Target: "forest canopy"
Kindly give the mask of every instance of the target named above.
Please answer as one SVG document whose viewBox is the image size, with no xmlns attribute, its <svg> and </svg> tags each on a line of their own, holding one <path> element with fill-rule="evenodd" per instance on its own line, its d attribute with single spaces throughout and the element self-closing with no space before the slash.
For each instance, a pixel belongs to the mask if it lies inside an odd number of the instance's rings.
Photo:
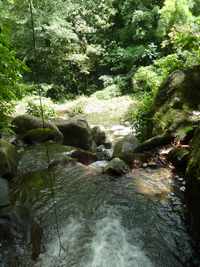
<svg viewBox="0 0 200 267">
<path fill-rule="evenodd" d="M 174 70 L 188 67 L 199 64 L 200 58 L 200 2 L 196 0 L 109 0 L 105 1 L 89 0 L 31 0 L 2 0 L 0 4 L 0 30 L 0 83 L 1 91 L 0 96 L 1 106 L 4 110 L 3 114 L 9 113 L 9 108 L 4 104 L 27 93 L 34 93 L 40 85 L 43 95 L 58 101 L 62 99 L 84 94 L 88 95 L 98 90 L 105 88 L 110 85 L 114 85 L 123 94 L 127 93 L 132 94 L 137 93 L 146 95 L 149 100 L 166 77 Z M 33 34 L 33 27 L 35 32 L 36 46 L 36 51 L 34 51 Z M 30 5 L 32 6 L 33 16 L 33 21 L 31 20 Z"/>
</svg>

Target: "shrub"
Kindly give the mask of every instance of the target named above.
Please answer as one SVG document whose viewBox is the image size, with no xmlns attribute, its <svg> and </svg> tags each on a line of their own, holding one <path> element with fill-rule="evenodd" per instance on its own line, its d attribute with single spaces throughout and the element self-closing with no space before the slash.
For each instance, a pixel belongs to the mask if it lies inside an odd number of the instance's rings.
<svg viewBox="0 0 200 267">
<path fill-rule="evenodd" d="M 10 118 L 14 109 L 14 104 L 12 102 L 0 101 L 0 132 L 9 132 L 11 131 L 10 124 L 11 121 Z"/>
<path fill-rule="evenodd" d="M 43 104 L 41 108 L 40 104 L 37 104 L 33 102 L 29 101 L 27 105 L 27 109 L 26 112 L 31 115 L 36 117 L 40 117 L 40 119 L 43 115 L 45 119 L 50 119 L 54 118 L 56 114 L 55 115 L 55 110 L 47 105 L 45 104 Z"/>
<path fill-rule="evenodd" d="M 114 97 L 120 96 L 121 94 L 119 87 L 115 84 L 111 84 L 113 85 L 110 85 L 104 89 L 96 92 L 96 93 L 93 94 L 93 96 L 100 100 L 108 100 L 113 98 Z"/>
<path fill-rule="evenodd" d="M 70 108 L 69 112 L 69 116 L 71 117 L 75 117 L 73 116 L 79 115 L 84 113 L 85 106 L 86 104 L 87 98 L 83 96 L 79 97 L 76 101 L 75 99 L 73 106 Z"/>
<path fill-rule="evenodd" d="M 47 89 L 45 95 L 45 96 L 51 98 L 53 100 L 58 101 L 60 101 L 58 102 L 63 101 L 67 98 L 68 98 L 67 96 L 67 92 L 64 86 L 60 85 L 57 85 L 53 84 L 55 85 L 50 85 Z"/>
<path fill-rule="evenodd" d="M 12 112 L 14 106 L 13 101 L 22 97 L 25 91 L 24 88 L 20 87 L 19 83 L 22 79 L 22 73 L 28 70 L 26 66 L 19 60 L 17 58 L 15 52 L 11 47 L 9 37 L 9 32 L 8 28 L 4 25 L 2 25 L 2 20 L 0 23 L 0 131 L 3 132 L 8 130 L 9 126 L 10 119 L 9 118 Z"/>
<path fill-rule="evenodd" d="M 140 67 L 135 74 L 133 78 L 133 88 L 134 92 L 139 93 L 149 92 L 156 91 L 159 86 L 160 86 L 162 78 L 158 75 L 154 66 L 148 66 L 144 67 Z"/>
<path fill-rule="evenodd" d="M 145 93 L 139 101 L 138 100 L 137 108 L 131 112 L 131 110 L 129 110 L 128 114 L 129 117 L 127 118 L 131 123 L 136 131 L 136 134 L 139 140 L 142 141 L 143 141 L 151 136 L 152 122 L 152 115 L 151 108 L 152 110 L 153 97 L 151 93 Z"/>
</svg>

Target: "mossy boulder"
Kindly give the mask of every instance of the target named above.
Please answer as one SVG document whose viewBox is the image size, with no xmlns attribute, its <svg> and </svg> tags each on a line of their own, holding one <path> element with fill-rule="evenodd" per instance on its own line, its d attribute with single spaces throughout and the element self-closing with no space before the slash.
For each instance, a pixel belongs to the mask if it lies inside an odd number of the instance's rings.
<svg viewBox="0 0 200 267">
<path fill-rule="evenodd" d="M 93 138 L 91 129 L 88 124 L 86 120 L 82 119 L 72 119 L 70 120 L 61 120 L 56 122 L 56 125 L 64 137 L 63 143 L 66 145 L 80 148 L 86 150 L 92 151 L 94 150 L 96 146 Z"/>
<path fill-rule="evenodd" d="M 55 129 L 51 128 L 36 128 L 38 129 L 33 129 L 28 131 L 22 138 L 25 143 L 29 144 L 33 144 L 40 143 L 52 140 L 53 141 L 57 143 L 62 143 L 63 141 L 63 136 L 60 132 Z"/>
<path fill-rule="evenodd" d="M 113 157 L 119 158 L 129 163 L 130 162 L 131 162 L 134 157 L 134 152 L 137 147 L 138 147 L 139 143 L 138 139 L 133 135 L 127 135 L 122 139 L 117 142 L 114 147 Z"/>
<path fill-rule="evenodd" d="M 152 125 L 151 136 L 162 134 L 167 130 L 171 129 L 171 131 L 187 126 L 197 119 L 193 115 L 192 110 L 199 110 L 200 98 L 200 66 L 196 66 L 190 69 L 182 71 L 179 70 L 172 73 L 160 88 L 153 102 L 151 113 L 152 111 L 152 118 L 153 122 Z"/>
<path fill-rule="evenodd" d="M 15 132 L 20 138 L 29 141 L 27 142 L 34 143 L 41 142 L 49 140 L 53 140 L 57 142 L 62 142 L 63 136 L 62 134 L 56 126 L 55 124 L 48 121 L 44 121 L 44 124 L 42 120 L 42 119 L 32 116 L 28 115 L 24 114 L 26 115 L 21 115 L 14 118 L 12 122 L 13 128 Z"/>
<path fill-rule="evenodd" d="M 112 175 L 116 175 L 118 176 L 123 175 L 129 172 L 130 170 L 127 164 L 122 160 L 118 158 L 115 158 L 111 160 L 106 167 L 105 166 L 104 172 L 109 174 Z"/>
<path fill-rule="evenodd" d="M 18 157 L 17 152 L 15 146 L 11 144 L 6 141 L 1 139 L 0 142 L 0 175 L 3 177 L 8 178 L 12 178 L 16 173 L 18 161 Z"/>
<path fill-rule="evenodd" d="M 197 109 L 199 108 L 200 98 L 200 66 L 196 66 L 189 69 L 183 71 L 179 70 L 172 73 L 164 83 L 159 90 L 155 99 L 154 103 L 155 109 L 160 107 L 170 100 L 171 104 L 170 106 L 175 108 L 182 109 L 182 104 L 180 103 L 185 104 L 191 108 L 192 109 Z"/>
</svg>

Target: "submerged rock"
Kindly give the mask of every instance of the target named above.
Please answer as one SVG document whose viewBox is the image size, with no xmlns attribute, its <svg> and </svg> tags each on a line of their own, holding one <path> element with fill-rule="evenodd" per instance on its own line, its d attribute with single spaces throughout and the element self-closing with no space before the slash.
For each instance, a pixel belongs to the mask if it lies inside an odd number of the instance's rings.
<svg viewBox="0 0 200 267">
<path fill-rule="evenodd" d="M 92 132 L 86 120 L 80 119 L 72 119 L 70 120 L 61 120 L 56 123 L 56 124 L 58 128 L 62 133 L 64 137 L 64 139 L 63 143 L 66 145 L 81 148 L 81 149 L 93 151 L 95 148 L 95 143 L 93 139 Z"/>
<path fill-rule="evenodd" d="M 3 177 L 8 178 L 12 178 L 16 174 L 18 159 L 17 152 L 15 146 L 2 139 L 0 141 L 0 175 Z"/>
<path fill-rule="evenodd" d="M 122 160 L 118 158 L 115 158 L 111 160 L 106 167 L 105 166 L 104 172 L 109 174 L 112 175 L 123 175 L 129 172 L 130 170 L 127 164 Z"/>
</svg>

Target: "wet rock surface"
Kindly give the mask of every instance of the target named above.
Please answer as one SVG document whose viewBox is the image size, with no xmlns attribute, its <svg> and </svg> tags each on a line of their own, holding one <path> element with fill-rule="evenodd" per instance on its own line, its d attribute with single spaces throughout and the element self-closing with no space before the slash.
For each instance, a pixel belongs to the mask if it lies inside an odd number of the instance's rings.
<svg viewBox="0 0 200 267">
<path fill-rule="evenodd" d="M 6 141 L 2 139 L 0 141 L 0 175 L 3 177 L 8 178 L 12 178 L 16 173 L 17 166 L 18 160 L 17 150 L 16 150 L 15 146 Z"/>
</svg>

